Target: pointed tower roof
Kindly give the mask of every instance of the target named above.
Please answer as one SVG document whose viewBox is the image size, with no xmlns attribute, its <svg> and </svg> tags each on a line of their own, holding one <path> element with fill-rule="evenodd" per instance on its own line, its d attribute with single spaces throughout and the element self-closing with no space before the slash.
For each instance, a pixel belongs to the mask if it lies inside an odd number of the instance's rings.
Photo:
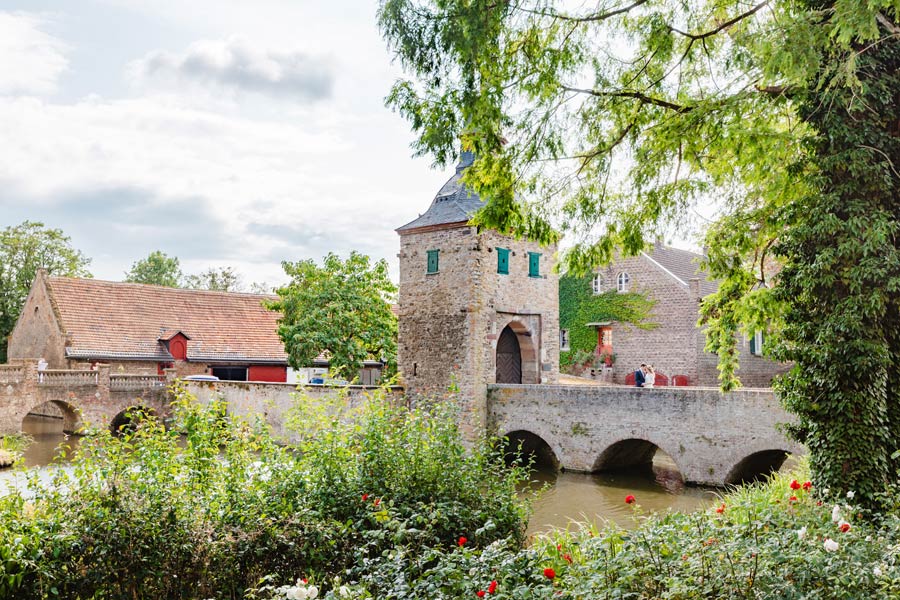
<svg viewBox="0 0 900 600">
<path fill-rule="evenodd" d="M 466 224 L 473 215 L 487 203 L 460 181 L 464 171 L 474 163 L 474 153 L 466 151 L 461 153 L 460 162 L 456 168 L 456 172 L 442 187 L 435 197 L 427 211 L 416 219 L 400 227 L 396 231 L 401 234 L 414 230 L 452 224 Z"/>
</svg>

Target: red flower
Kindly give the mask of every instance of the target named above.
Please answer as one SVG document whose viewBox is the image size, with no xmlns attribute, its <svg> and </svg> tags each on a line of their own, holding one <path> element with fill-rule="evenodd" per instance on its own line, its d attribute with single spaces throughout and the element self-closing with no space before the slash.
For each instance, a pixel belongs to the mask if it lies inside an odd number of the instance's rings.
<svg viewBox="0 0 900 600">
<path fill-rule="evenodd" d="M 573 560 L 570 554 L 567 553 L 563 555 L 563 559 L 567 561 L 568 563 L 572 563 L 573 561 Z"/>
<path fill-rule="evenodd" d="M 549 567 L 544 569 L 543 573 L 545 577 L 552 580 L 556 577 L 556 574 L 554 569 Z"/>
<path fill-rule="evenodd" d="M 812 485 L 813 484 L 809 481 L 805 481 L 802 485 L 803 489 L 808 491 L 811 489 Z"/>
<path fill-rule="evenodd" d="M 368 493 L 364 493 L 363 495 L 362 493 L 361 500 L 364 502 L 368 500 L 369 494 Z"/>
<path fill-rule="evenodd" d="M 791 496 L 789 499 L 789 501 L 793 503 L 798 501 L 798 498 L 795 496 Z"/>
<path fill-rule="evenodd" d="M 484 590 L 480 590 L 476 592 L 476 596 L 480 598 L 482 598 L 484 597 L 486 592 Z"/>
<path fill-rule="evenodd" d="M 716 513 L 721 514 L 725 512 L 725 505 L 724 502 L 721 506 L 716 509 Z"/>
<path fill-rule="evenodd" d="M 802 487 L 800 483 L 796 480 L 792 480 L 790 484 L 790 488 L 793 490 L 798 490 Z"/>
<path fill-rule="evenodd" d="M 496 580 L 492 580 L 489 585 L 488 588 L 488 593 L 493 594 L 495 593 L 498 585 L 498 583 Z"/>
<path fill-rule="evenodd" d="M 560 552 L 561 550 L 561 544 L 557 544 L 557 551 Z"/>
<path fill-rule="evenodd" d="M 468 541 L 466 537 L 462 536 L 458 539 L 458 545 L 459 547 L 463 547 L 467 542 Z"/>
<path fill-rule="evenodd" d="M 308 582 L 309 581 L 305 578 L 302 578 L 301 581 L 305 586 Z"/>
<path fill-rule="evenodd" d="M 851 528 L 850 524 L 845 522 L 841 524 L 840 528 L 839 528 L 842 533 L 844 533 L 848 532 Z"/>
<path fill-rule="evenodd" d="M 625 503 L 628 504 L 632 504 L 636 502 L 636 499 L 634 495 L 627 495 L 625 499 Z"/>
</svg>

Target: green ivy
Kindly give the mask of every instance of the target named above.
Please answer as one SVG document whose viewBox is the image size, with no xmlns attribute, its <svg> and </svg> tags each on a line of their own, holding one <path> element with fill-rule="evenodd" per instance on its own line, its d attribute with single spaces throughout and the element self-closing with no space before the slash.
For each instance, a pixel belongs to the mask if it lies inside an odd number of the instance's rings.
<svg viewBox="0 0 900 600">
<path fill-rule="evenodd" d="M 559 302 L 560 328 L 569 331 L 569 351 L 560 352 L 560 367 L 572 367 L 576 355 L 595 352 L 597 344 L 597 332 L 595 328 L 586 326 L 587 323 L 609 321 L 630 323 L 641 329 L 652 329 L 658 324 L 647 321 L 656 302 L 639 293 L 621 293 L 610 291 L 600 294 L 594 294 L 592 288 L 592 274 L 583 276 L 562 275 L 559 282 Z"/>
</svg>

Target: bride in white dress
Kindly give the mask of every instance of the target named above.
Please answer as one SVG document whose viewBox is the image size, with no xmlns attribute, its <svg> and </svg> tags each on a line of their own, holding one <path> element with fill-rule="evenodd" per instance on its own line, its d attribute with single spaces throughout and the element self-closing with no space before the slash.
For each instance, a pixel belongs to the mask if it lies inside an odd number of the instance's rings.
<svg viewBox="0 0 900 600">
<path fill-rule="evenodd" d="M 645 382 L 643 387 L 647 388 L 648 387 L 652 388 L 655 384 L 655 371 L 652 365 L 648 365 L 647 370 L 645 374 Z"/>
</svg>

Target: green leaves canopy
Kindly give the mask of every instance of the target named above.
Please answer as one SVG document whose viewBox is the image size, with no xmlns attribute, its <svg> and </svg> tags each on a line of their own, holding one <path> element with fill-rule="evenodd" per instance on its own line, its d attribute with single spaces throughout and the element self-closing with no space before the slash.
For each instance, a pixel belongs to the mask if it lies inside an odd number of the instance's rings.
<svg viewBox="0 0 900 600">
<path fill-rule="evenodd" d="M 383 259 L 372 264 L 369 257 L 354 251 L 345 261 L 333 253 L 327 254 L 321 267 L 312 260 L 282 263 L 284 270 L 291 278 L 290 284 L 276 290 L 279 300 L 269 303 L 269 308 L 282 312 L 278 332 L 284 342 L 291 366 L 298 368 L 311 366 L 319 354 L 326 353 L 333 371 L 339 372 L 349 379 L 355 379 L 365 360 L 384 360 L 386 375 L 396 371 L 397 334 L 397 320 L 390 308 L 398 289 L 389 279 L 387 262 Z"/>
<path fill-rule="evenodd" d="M 91 261 L 71 246 L 71 240 L 59 229 L 47 228 L 41 222 L 26 221 L 19 225 L 7 227 L 0 232 L 0 364 L 6 362 L 7 338 L 14 327 L 38 270 L 43 268 L 51 275 L 81 277 L 92 277 L 87 268 Z"/>
<path fill-rule="evenodd" d="M 709 351 L 718 353 L 723 388 L 736 387 L 737 332 L 768 328 L 776 357 L 796 365 L 779 387 L 786 405 L 801 417 L 794 431 L 807 445 L 820 486 L 859 492 L 871 504 L 897 465 L 889 459 L 900 433 L 900 402 L 895 365 L 900 358 L 900 265 L 898 254 L 900 178 L 900 61 L 900 1 L 896 0 L 663 0 L 606 0 L 580 5 L 548 0 L 383 0 L 379 16 L 384 36 L 414 80 L 398 81 L 386 101 L 408 119 L 418 136 L 414 149 L 443 163 L 456 153 L 458 140 L 479 156 L 465 181 L 491 203 L 475 218 L 478 225 L 546 241 L 560 230 L 574 245 L 564 260 L 575 273 L 610 259 L 617 248 L 633 254 L 659 233 L 690 230 L 696 214 L 713 219 L 707 230 L 708 272 L 723 283 L 703 308 Z"/>
<path fill-rule="evenodd" d="M 179 259 L 175 257 L 170 257 L 163 252 L 158 250 L 150 253 L 147 258 L 136 261 L 126 275 L 125 282 L 175 287 L 180 287 L 182 276 Z"/>
</svg>

